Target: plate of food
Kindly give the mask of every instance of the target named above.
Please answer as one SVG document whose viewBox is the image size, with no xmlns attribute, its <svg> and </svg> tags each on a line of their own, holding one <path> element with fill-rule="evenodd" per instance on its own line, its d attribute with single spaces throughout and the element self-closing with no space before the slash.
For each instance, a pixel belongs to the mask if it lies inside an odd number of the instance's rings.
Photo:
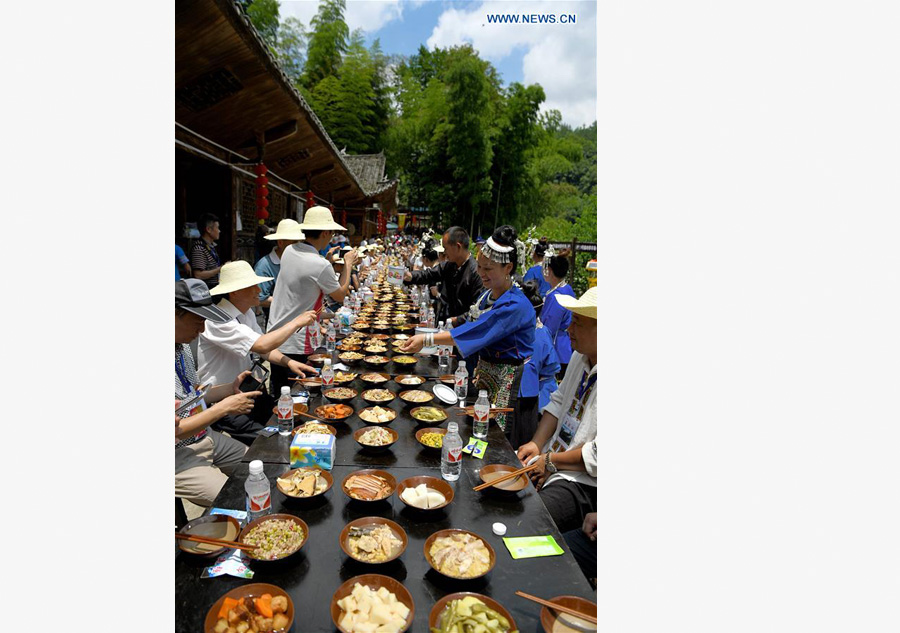
<svg viewBox="0 0 900 633">
<path fill-rule="evenodd" d="M 401 374 L 396 376 L 394 380 L 399 384 L 403 385 L 412 386 L 417 386 L 422 384 L 428 380 L 424 377 L 410 374 Z"/>
<path fill-rule="evenodd" d="M 418 406 L 431 402 L 434 398 L 433 394 L 423 390 L 414 389 L 401 392 L 399 396 L 406 404 Z"/>
<path fill-rule="evenodd" d="M 382 345 L 380 346 L 373 346 L 364 348 L 365 354 L 376 355 L 383 354 L 387 352 L 388 348 Z"/>
<path fill-rule="evenodd" d="M 341 361 L 345 363 L 352 364 L 359 362 L 363 357 L 364 359 L 364 354 L 354 351 L 345 351 L 338 356 Z"/>
<path fill-rule="evenodd" d="M 385 500 L 391 496 L 396 488 L 396 479 L 388 472 L 377 469 L 363 469 L 349 474 L 342 483 L 342 489 L 347 496 L 354 500 L 365 502 L 372 502 Z"/>
<path fill-rule="evenodd" d="M 496 562 L 496 556 L 492 547 L 475 533 L 458 529 L 445 529 L 434 533 L 426 541 L 424 547 L 425 558 L 436 572 L 447 577 L 459 580 L 470 580 L 482 577 L 492 570 Z"/>
<path fill-rule="evenodd" d="M 355 389 L 344 387 L 337 387 L 323 390 L 323 396 L 334 402 L 348 402 L 360 394 Z"/>
<path fill-rule="evenodd" d="M 293 434 L 323 434 L 336 435 L 336 429 L 331 425 L 315 421 L 310 421 L 303 424 L 296 426 L 293 431 Z"/>
<path fill-rule="evenodd" d="M 429 626 L 431 630 L 437 630 L 443 633 L 465 633 L 474 629 L 486 633 L 510 633 L 517 630 L 516 624 L 510 613 L 494 599 L 477 593 L 459 592 L 445 596 L 436 602 L 429 615 Z"/>
<path fill-rule="evenodd" d="M 331 421 L 343 421 L 350 417 L 354 412 L 353 408 L 343 404 L 336 404 L 332 405 L 324 405 L 320 406 L 315 409 L 315 415 L 321 418 Z"/>
<path fill-rule="evenodd" d="M 412 508 L 419 510 L 437 510 L 445 507 L 453 501 L 454 495 L 453 488 L 442 479 L 428 476 L 414 476 L 403 480 L 397 485 L 397 493 L 403 503 Z"/>
<path fill-rule="evenodd" d="M 415 436 L 418 442 L 428 449 L 442 450 L 443 437 L 448 433 L 446 429 L 437 428 L 433 429 L 429 428 L 422 428 L 417 430 Z"/>
<path fill-rule="evenodd" d="M 371 404 L 384 404 L 393 401 L 396 396 L 390 390 L 384 389 L 370 389 L 363 391 L 361 395 L 362 399 Z"/>
<path fill-rule="evenodd" d="M 420 407 L 415 407 L 410 410 L 410 415 L 416 420 L 424 424 L 439 424 L 448 418 L 448 414 L 442 408 L 431 406 L 422 406 Z"/>
<path fill-rule="evenodd" d="M 405 365 L 413 365 L 417 363 L 416 357 L 409 355 L 401 355 L 393 358 L 393 362 Z"/>
<path fill-rule="evenodd" d="M 397 414 L 393 409 L 378 407 L 380 406 L 374 406 L 363 409 L 359 412 L 360 419 L 371 424 L 385 424 L 391 422 L 396 418 Z"/>
<path fill-rule="evenodd" d="M 357 561 L 369 564 L 383 564 L 397 559 L 405 550 L 408 544 L 408 537 L 404 530 L 396 523 L 388 519 L 377 517 L 364 517 L 348 523 L 343 529 L 340 535 L 340 541 L 341 547 L 345 554 Z"/>
<path fill-rule="evenodd" d="M 353 437 L 362 448 L 374 452 L 378 452 L 389 449 L 399 438 L 399 434 L 395 431 L 388 428 L 377 426 L 360 428 L 353 433 Z"/>
<path fill-rule="evenodd" d="M 394 339 L 398 341 L 405 341 L 410 338 L 410 336 L 406 334 L 397 334 L 392 337 Z"/>
<path fill-rule="evenodd" d="M 227 592 L 216 601 L 207 613 L 204 623 L 204 633 L 225 633 L 229 630 L 262 633 L 280 633 L 288 631 L 292 625 L 294 617 L 294 605 L 286 592 L 277 586 L 265 583 L 253 583 L 240 586 Z"/>
<path fill-rule="evenodd" d="M 356 379 L 359 374 L 351 372 L 336 371 L 334 377 L 334 382 L 341 384 L 345 384 L 351 382 Z"/>
<path fill-rule="evenodd" d="M 362 631 L 377 631 L 381 633 L 403 633 L 411 626 L 415 612 L 412 598 L 409 592 L 399 581 L 387 576 L 375 574 L 365 574 L 350 579 L 341 585 L 332 597 L 331 612 L 333 622 L 336 628 L 343 633 L 358 633 Z"/>
<path fill-rule="evenodd" d="M 310 498 L 318 496 L 328 491 L 333 486 L 333 476 L 327 471 L 312 467 L 304 467 L 290 470 L 276 479 L 276 488 L 287 496 L 294 498 Z"/>
<path fill-rule="evenodd" d="M 241 533 L 239 542 L 256 546 L 254 550 L 244 550 L 244 554 L 253 560 L 269 562 L 283 560 L 297 553 L 308 539 L 309 532 L 307 524 L 301 518 L 288 514 L 271 514 L 250 522 Z"/>
<path fill-rule="evenodd" d="M 390 375 L 385 373 L 370 372 L 362 374 L 361 379 L 365 382 L 373 384 L 379 384 L 387 382 L 390 380 Z"/>
</svg>

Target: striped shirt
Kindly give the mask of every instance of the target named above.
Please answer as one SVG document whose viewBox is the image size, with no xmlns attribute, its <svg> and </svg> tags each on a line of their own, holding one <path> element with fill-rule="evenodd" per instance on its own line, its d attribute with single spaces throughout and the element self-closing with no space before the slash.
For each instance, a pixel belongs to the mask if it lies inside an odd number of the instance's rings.
<svg viewBox="0 0 900 633">
<path fill-rule="evenodd" d="M 204 271 L 214 269 L 220 267 L 220 260 L 215 248 L 216 243 L 208 244 L 205 240 L 201 238 L 194 243 L 191 250 L 191 258 L 190 262 L 193 271 Z M 220 275 L 216 274 L 211 278 L 204 280 L 210 290 L 218 284 Z"/>
<path fill-rule="evenodd" d="M 191 386 L 199 386 L 199 380 L 195 368 L 194 360 L 189 345 L 185 344 L 175 344 L 175 361 L 176 365 L 175 386 L 175 398 L 179 400 L 183 401 L 189 398 L 188 390 L 185 387 L 179 372 L 182 366 L 184 367 L 184 377 Z M 203 429 L 195 435 L 176 444 L 176 448 L 179 448 L 190 445 L 201 439 L 207 434 L 207 430 Z"/>
</svg>

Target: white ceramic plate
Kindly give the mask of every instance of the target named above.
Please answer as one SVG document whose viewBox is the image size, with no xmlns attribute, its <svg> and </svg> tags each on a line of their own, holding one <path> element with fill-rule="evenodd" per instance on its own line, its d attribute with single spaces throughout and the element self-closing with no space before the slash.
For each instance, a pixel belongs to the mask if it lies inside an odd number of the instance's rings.
<svg viewBox="0 0 900 633">
<path fill-rule="evenodd" d="M 440 400 L 446 404 L 457 404 L 457 399 L 455 393 L 455 391 L 446 385 L 442 384 L 433 385 L 433 392 Z"/>
</svg>

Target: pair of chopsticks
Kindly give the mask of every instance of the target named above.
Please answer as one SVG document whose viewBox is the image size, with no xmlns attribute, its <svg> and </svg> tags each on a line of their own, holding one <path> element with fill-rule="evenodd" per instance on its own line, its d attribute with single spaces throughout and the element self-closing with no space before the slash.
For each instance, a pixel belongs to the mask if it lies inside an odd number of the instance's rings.
<svg viewBox="0 0 900 633">
<path fill-rule="evenodd" d="M 232 549 L 246 550 L 250 551 L 256 549 L 256 546 L 242 543 L 189 534 L 176 533 L 175 535 L 176 539 L 231 548 Z"/>
<path fill-rule="evenodd" d="M 574 616 L 596 624 L 597 620 L 596 616 L 589 615 L 571 608 L 560 605 L 517 590 L 514 594 L 537 603 L 554 610 Z"/>
<path fill-rule="evenodd" d="M 528 466 L 524 467 L 508 473 L 490 482 L 481 484 L 473 488 L 473 491 L 479 491 L 509 480 L 517 478 L 522 475 L 536 469 L 540 465 L 540 461 Z"/>
</svg>

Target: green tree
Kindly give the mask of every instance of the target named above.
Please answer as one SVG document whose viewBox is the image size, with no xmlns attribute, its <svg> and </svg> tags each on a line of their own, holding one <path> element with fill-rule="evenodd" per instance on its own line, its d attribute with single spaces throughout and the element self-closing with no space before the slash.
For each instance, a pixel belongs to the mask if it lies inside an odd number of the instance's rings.
<svg viewBox="0 0 900 633">
<path fill-rule="evenodd" d="M 246 11 L 253 25 L 270 47 L 274 49 L 277 45 L 277 37 L 279 25 L 279 4 L 278 0 L 253 0 L 246 7 Z"/>
<path fill-rule="evenodd" d="M 343 16 L 346 9 L 345 0 L 321 0 L 318 11 L 311 21 L 312 32 L 309 39 L 306 63 L 301 80 L 302 85 L 308 90 L 312 90 L 318 83 L 327 77 L 337 76 L 342 60 L 342 55 L 347 49 L 350 33 Z"/>
</svg>

